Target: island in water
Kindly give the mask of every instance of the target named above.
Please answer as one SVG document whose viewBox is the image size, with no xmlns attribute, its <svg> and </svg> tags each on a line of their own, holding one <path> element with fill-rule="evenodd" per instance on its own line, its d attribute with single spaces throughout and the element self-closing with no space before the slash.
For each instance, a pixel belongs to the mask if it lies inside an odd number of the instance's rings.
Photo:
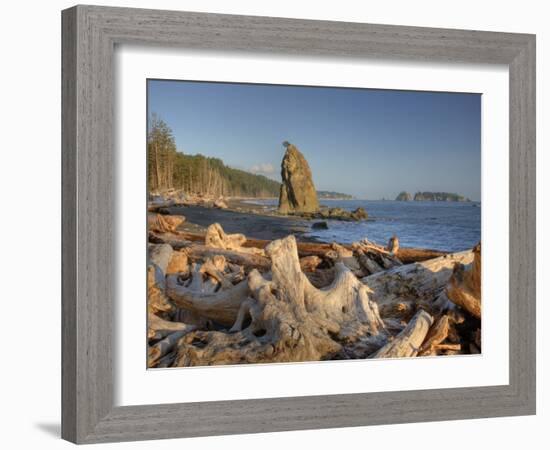
<svg viewBox="0 0 550 450">
<path fill-rule="evenodd" d="M 442 192 L 419 192 L 415 193 L 414 198 L 409 192 L 403 191 L 398 194 L 395 200 L 398 201 L 433 201 L 456 202 L 470 202 L 470 200 L 463 196 L 456 193 Z"/>
</svg>

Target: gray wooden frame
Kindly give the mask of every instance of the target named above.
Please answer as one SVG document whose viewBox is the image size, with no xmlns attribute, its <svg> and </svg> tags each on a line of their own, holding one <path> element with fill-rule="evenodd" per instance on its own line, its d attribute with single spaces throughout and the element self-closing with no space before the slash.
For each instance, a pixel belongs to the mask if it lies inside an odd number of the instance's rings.
<svg viewBox="0 0 550 450">
<path fill-rule="evenodd" d="M 62 206 L 63 210 L 62 289 L 62 438 L 78 443 L 85 443 L 246 433 L 533 414 L 535 409 L 535 39 L 533 35 L 320 21 L 88 6 L 76 6 L 62 12 Z M 113 234 L 113 165 L 115 148 L 113 142 L 113 55 L 115 43 L 146 44 L 184 48 L 361 58 L 368 57 L 495 64 L 505 64 L 509 67 L 510 97 L 510 385 L 499 386 L 231 401 L 114 407 L 112 356 L 114 287 Z"/>
</svg>

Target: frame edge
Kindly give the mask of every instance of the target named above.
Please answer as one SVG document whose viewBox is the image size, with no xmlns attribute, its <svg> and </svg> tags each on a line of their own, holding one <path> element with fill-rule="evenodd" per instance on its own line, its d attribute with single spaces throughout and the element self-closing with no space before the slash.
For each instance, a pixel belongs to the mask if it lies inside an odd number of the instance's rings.
<svg viewBox="0 0 550 450">
<path fill-rule="evenodd" d="M 76 228 L 77 192 L 76 169 L 77 127 L 77 86 L 77 6 L 62 11 L 62 131 L 62 292 L 62 402 L 61 437 L 72 442 L 77 442 L 77 427 L 78 417 L 76 375 L 77 347 L 77 304 L 76 269 L 77 265 L 76 244 Z"/>
<path fill-rule="evenodd" d="M 302 422 L 295 426 L 279 424 L 272 429 L 258 417 L 251 425 L 220 419 L 200 430 L 185 430 L 182 422 L 184 418 L 191 422 L 187 408 L 195 407 L 204 415 L 215 406 L 198 404 L 142 405 L 134 407 L 113 407 L 111 352 L 112 323 L 108 320 L 112 305 L 100 306 L 92 304 L 105 294 L 104 303 L 110 302 L 112 277 L 108 274 L 112 264 L 108 259 L 111 234 L 92 256 L 86 254 L 101 232 L 111 232 L 111 222 L 105 218 L 93 221 L 88 216 L 99 213 L 95 201 L 105 193 L 102 181 L 112 188 L 112 171 L 108 167 L 112 159 L 113 144 L 109 132 L 98 138 L 99 130 L 107 131 L 112 115 L 111 67 L 100 67 L 111 58 L 115 42 L 134 39 L 115 30 L 121 15 L 128 14 L 134 19 L 150 13 L 159 16 L 172 13 L 184 20 L 200 22 L 207 16 L 215 17 L 214 23 L 203 33 L 215 28 L 220 17 L 229 17 L 238 22 L 249 17 L 79 5 L 62 11 L 62 277 L 62 438 L 77 443 L 113 442 L 119 440 L 150 439 L 306 429 L 329 427 L 323 418 L 306 417 L 316 408 L 307 409 L 307 399 L 301 410 Z M 531 414 L 536 412 L 535 328 L 522 327 L 527 319 L 535 318 L 535 129 L 535 36 L 527 34 L 492 33 L 491 39 L 506 39 L 506 46 L 492 58 L 493 62 L 508 61 L 510 74 L 510 254 L 517 258 L 514 274 L 510 269 L 511 330 L 510 335 L 510 385 L 485 390 L 487 407 L 479 406 L 475 417 L 486 417 Z M 415 422 L 434 420 L 433 413 L 400 415 L 393 404 L 391 423 Z M 379 422 L 345 416 L 332 423 L 332 427 L 369 425 Z M 98 259 L 108 266 L 83 282 L 85 271 L 97 268 Z M 423 28 L 373 25 L 374 29 L 413 29 L 421 35 Z M 175 414 L 180 422 L 164 424 L 158 422 L 169 412 Z M 264 400 L 287 408 L 286 398 Z M 368 407 L 358 398 L 353 409 L 359 412 Z M 463 419 L 460 414 L 449 413 L 440 420 Z M 254 16 L 255 21 L 272 23 L 276 19 Z M 298 24 L 316 21 L 297 19 L 280 19 Z M 269 408 L 257 407 L 267 422 Z M 498 402 L 490 402 L 501 394 L 500 410 L 495 411 Z M 83 238 L 79 234 L 90 230 L 94 236 Z M 414 401 L 414 395 L 405 393 L 406 402 Z M 465 30 L 448 30 L 450 34 L 460 35 Z M 478 37 L 492 32 L 468 32 Z M 152 428 L 145 426 L 147 419 L 157 425 Z M 422 52 L 417 49 L 415 59 L 423 59 Z M 481 52 L 471 60 L 481 59 L 486 52 Z M 79 174 L 94 179 L 86 181 L 79 179 Z M 402 45 L 396 37 L 393 49 Z M 332 22 L 340 27 L 345 28 L 345 22 Z M 333 396 L 337 405 L 344 397 Z M 102 108 L 107 117 L 97 117 Z M 383 53 L 381 44 L 373 52 Z M 111 196 L 102 199 L 111 205 Z M 125 25 L 131 31 L 132 19 Z M 105 283 L 96 288 L 90 286 L 100 282 Z M 253 405 L 250 400 L 236 402 Z M 154 35 L 153 27 L 145 34 Z M 513 278 L 520 283 L 512 287 Z M 214 46 L 218 41 L 214 40 L 207 45 Z M 465 50 L 463 58 L 471 58 Z M 517 293 L 515 305 L 512 292 Z M 96 262 L 90 268 L 86 262 Z M 524 291 L 517 297 L 520 287 Z M 365 27 L 369 24 L 354 24 Z"/>
</svg>

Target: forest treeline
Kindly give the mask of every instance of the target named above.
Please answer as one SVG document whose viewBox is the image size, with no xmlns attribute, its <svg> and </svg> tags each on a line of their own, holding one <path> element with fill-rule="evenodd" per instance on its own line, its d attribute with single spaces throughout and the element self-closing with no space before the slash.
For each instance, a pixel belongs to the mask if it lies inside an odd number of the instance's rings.
<svg viewBox="0 0 550 450">
<path fill-rule="evenodd" d="M 150 191 L 160 191 L 172 188 L 179 189 L 190 194 L 199 194 L 211 196 L 275 197 L 279 196 L 280 183 L 263 176 L 232 168 L 225 165 L 222 160 L 201 155 L 188 155 L 177 151 L 174 137 L 171 129 L 164 121 L 154 114 L 150 120 L 147 142 L 148 152 L 148 179 Z"/>
</svg>

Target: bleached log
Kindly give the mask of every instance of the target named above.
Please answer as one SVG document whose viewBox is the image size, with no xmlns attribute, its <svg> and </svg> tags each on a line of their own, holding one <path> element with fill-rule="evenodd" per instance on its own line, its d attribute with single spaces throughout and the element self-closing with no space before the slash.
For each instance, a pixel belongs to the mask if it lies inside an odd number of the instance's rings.
<svg viewBox="0 0 550 450">
<path fill-rule="evenodd" d="M 171 246 L 167 244 L 148 244 L 148 254 L 149 258 L 148 262 L 156 265 L 160 268 L 163 274 L 165 274 L 169 263 L 172 256 L 173 250 Z"/>
<path fill-rule="evenodd" d="M 374 358 L 395 358 L 412 357 L 416 356 L 420 349 L 420 347 L 433 323 L 433 317 L 424 310 L 419 310 L 403 331 L 387 344 L 379 350 L 369 357 Z"/>
<path fill-rule="evenodd" d="M 235 234 L 226 234 L 220 224 L 215 223 L 210 225 L 207 229 L 205 237 L 205 246 L 210 247 L 218 248 L 226 250 L 235 250 L 244 253 L 250 253 L 258 255 L 264 255 L 264 250 L 251 247 L 243 247 L 247 239 L 244 235 L 239 233 Z"/>
<path fill-rule="evenodd" d="M 189 325 L 185 323 L 169 321 L 162 318 L 152 313 L 148 313 L 147 328 L 148 326 L 148 338 L 153 339 L 161 339 L 174 332 L 189 329 Z"/>
<path fill-rule="evenodd" d="M 196 326 L 189 326 L 185 329 L 173 332 L 163 339 L 152 346 L 148 347 L 148 366 L 153 367 L 157 364 L 158 360 L 168 353 L 173 350 L 179 340 L 188 333 L 196 330 Z"/>
<path fill-rule="evenodd" d="M 269 270 L 270 264 L 269 259 L 256 252 L 245 252 L 213 247 L 209 247 L 196 241 L 191 242 L 180 237 L 181 233 L 176 234 L 172 233 L 149 233 L 149 241 L 157 243 L 149 245 L 159 245 L 161 244 L 168 245 L 175 250 L 185 250 L 188 258 L 193 261 L 202 261 L 220 255 L 224 256 L 227 262 L 244 267 L 247 272 L 254 268 L 256 268 L 262 271 Z M 201 239 L 204 240 L 204 235 Z"/>
<path fill-rule="evenodd" d="M 382 269 L 389 269 L 403 264 L 401 260 L 396 255 L 396 254 L 377 244 L 371 242 L 366 239 L 352 244 L 352 248 L 356 257 L 362 254 L 365 257 L 373 261 Z"/>
<path fill-rule="evenodd" d="M 447 338 L 449 331 L 449 317 L 446 315 L 441 315 L 435 322 L 431 327 L 428 332 L 424 341 L 419 351 L 419 356 L 425 356 L 432 355 L 436 353 L 436 347 L 440 344 Z"/>
<path fill-rule="evenodd" d="M 186 220 L 184 216 L 174 215 L 163 215 L 158 213 L 156 214 L 148 214 L 148 229 L 154 232 L 164 233 L 167 232 L 175 232 L 178 226 L 182 224 Z"/>
<path fill-rule="evenodd" d="M 149 233 L 149 241 L 155 243 L 169 243 L 175 250 L 190 246 L 193 242 L 203 244 L 205 239 L 205 234 L 185 231 L 179 231 L 175 233 Z M 424 261 L 447 255 L 448 252 L 426 249 L 400 247 L 396 256 L 403 264 L 407 264 Z M 321 257 L 325 256 L 327 252 L 331 250 L 331 244 L 324 243 L 304 242 L 297 242 L 298 252 L 300 257 L 316 255 Z M 247 237 L 246 242 L 244 242 L 243 247 L 252 247 L 260 249 L 264 249 L 271 241 Z M 383 247 L 374 245 L 378 249 L 388 252 Z M 344 245 L 347 249 L 353 249 L 348 245 Z"/>
<path fill-rule="evenodd" d="M 168 265 L 166 269 L 166 275 L 171 274 L 178 274 L 185 275 L 189 273 L 189 259 L 186 251 L 174 251 L 171 256 Z"/>
<path fill-rule="evenodd" d="M 166 292 L 168 296 L 178 307 L 186 309 L 199 315 L 225 326 L 230 326 L 234 323 L 241 304 L 247 297 L 249 291 L 247 281 L 243 281 L 239 284 L 216 291 L 212 291 L 211 286 L 207 285 L 200 270 L 199 265 L 194 270 L 190 281 L 181 282 L 176 275 L 169 275 L 166 279 Z"/>
<path fill-rule="evenodd" d="M 446 289 L 446 295 L 452 302 L 471 314 L 474 318 L 481 319 L 481 244 L 474 246 L 473 253 L 474 257 L 473 262 L 467 265 L 464 263 L 457 263 L 454 268 L 452 276 Z"/>
<path fill-rule="evenodd" d="M 446 353 L 451 352 L 454 354 L 461 351 L 461 344 L 438 344 L 434 346 L 434 349 L 436 353 L 440 352 L 444 352 Z"/>
<path fill-rule="evenodd" d="M 164 243 L 169 245 L 176 250 L 185 250 L 190 261 L 203 261 L 218 255 L 224 256 L 227 262 L 244 267 L 247 272 L 254 268 L 263 271 L 269 270 L 270 266 L 270 260 L 262 255 L 250 253 L 244 253 L 239 251 L 227 250 L 219 248 L 206 247 L 205 245 L 183 240 L 179 240 L 170 235 L 165 234 L 161 236 L 150 232 L 150 239 L 158 243 Z"/>
<path fill-rule="evenodd" d="M 351 271 L 359 277 L 364 276 L 361 266 L 355 257 L 353 251 L 341 245 L 336 243 L 331 243 L 331 250 L 324 255 L 336 262 L 339 262 L 343 264 Z"/>
<path fill-rule="evenodd" d="M 152 231 L 148 231 L 148 239 L 149 243 L 156 244 L 167 244 L 171 246 L 174 250 L 179 250 L 184 249 L 195 243 L 195 241 L 188 240 L 181 236 L 187 235 L 187 233 L 156 233 Z"/>
<path fill-rule="evenodd" d="M 388 242 L 387 249 L 390 253 L 395 254 L 398 252 L 399 248 L 399 240 L 397 236 L 395 235 L 393 235 L 389 240 Z"/>
<path fill-rule="evenodd" d="M 341 351 L 343 345 L 364 338 L 379 338 L 379 348 L 385 340 L 385 328 L 378 312 L 377 305 L 369 300 L 365 286 L 339 261 L 335 266 L 336 275 L 333 283 L 327 289 L 317 289 L 308 280 L 301 270 L 294 236 L 274 241 L 266 247 L 266 253 L 271 259 L 271 279 L 266 279 L 255 269 L 248 276 L 249 297 L 242 301 L 231 334 L 217 331 L 196 331 L 181 339 L 175 364 L 179 366 L 214 364 L 235 364 L 251 362 L 310 361 L 330 358 Z M 247 316 L 251 324 L 243 329 Z M 354 355 L 361 358 L 366 355 Z"/>
<path fill-rule="evenodd" d="M 216 248 L 211 248 L 201 245 L 192 245 L 187 250 L 187 254 L 190 259 L 196 261 L 204 261 L 209 258 L 213 258 L 217 255 L 223 256 L 229 262 L 243 267 L 247 272 L 253 269 L 257 269 L 261 271 L 267 271 L 270 267 L 270 263 L 269 259 L 262 255 L 250 253 L 245 253 L 237 251 L 227 250 Z"/>
<path fill-rule="evenodd" d="M 160 312 L 168 313 L 174 311 L 174 306 L 165 293 L 165 276 L 158 264 L 150 263 L 147 269 L 147 300 L 148 312 L 153 313 L 162 313 Z"/>
<path fill-rule="evenodd" d="M 361 280 L 367 287 L 370 298 L 378 304 L 381 316 L 385 319 L 394 318 L 408 322 L 420 306 L 433 314 L 440 313 L 437 300 L 444 291 L 452 274 L 452 270 L 456 263 L 469 264 L 473 259 L 473 252 L 465 251 L 421 262 L 400 266 L 362 278 Z"/>
<path fill-rule="evenodd" d="M 384 271 L 385 269 L 382 267 L 375 261 L 369 257 L 367 255 L 362 249 L 357 249 L 356 254 L 357 259 L 359 263 L 368 274 L 372 274 Z"/>
</svg>

